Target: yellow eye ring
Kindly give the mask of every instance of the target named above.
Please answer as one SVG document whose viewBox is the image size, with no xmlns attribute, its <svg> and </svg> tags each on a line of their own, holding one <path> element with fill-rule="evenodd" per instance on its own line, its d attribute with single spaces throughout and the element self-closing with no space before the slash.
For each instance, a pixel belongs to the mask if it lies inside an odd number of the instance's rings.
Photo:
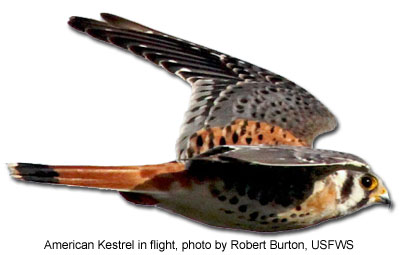
<svg viewBox="0 0 400 255">
<path fill-rule="evenodd" d="M 368 174 L 366 175 L 365 175 L 360 179 L 360 183 L 363 188 L 369 191 L 370 191 L 374 190 L 377 186 L 378 185 L 378 181 L 375 177 Z"/>
</svg>

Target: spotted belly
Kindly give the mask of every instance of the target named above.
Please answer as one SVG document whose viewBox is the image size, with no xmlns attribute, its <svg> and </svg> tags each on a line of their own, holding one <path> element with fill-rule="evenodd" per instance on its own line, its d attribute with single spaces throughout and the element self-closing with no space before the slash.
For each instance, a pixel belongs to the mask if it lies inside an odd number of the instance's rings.
<svg viewBox="0 0 400 255">
<path fill-rule="evenodd" d="M 184 187 L 181 182 L 175 182 L 170 185 L 168 194 L 157 194 L 153 196 L 159 201 L 157 206 L 174 212 L 203 223 L 214 226 L 220 227 L 262 232 L 271 232 L 302 228 L 313 225 L 327 219 L 334 217 L 336 212 L 335 200 L 336 196 L 334 184 L 327 178 L 315 183 L 311 194 L 300 202 L 298 201 L 293 204 L 279 204 L 276 200 L 266 201 L 262 190 L 254 191 L 254 187 L 248 184 L 245 184 L 241 186 L 233 185 L 225 180 L 218 179 L 192 180 L 186 180 Z"/>
</svg>

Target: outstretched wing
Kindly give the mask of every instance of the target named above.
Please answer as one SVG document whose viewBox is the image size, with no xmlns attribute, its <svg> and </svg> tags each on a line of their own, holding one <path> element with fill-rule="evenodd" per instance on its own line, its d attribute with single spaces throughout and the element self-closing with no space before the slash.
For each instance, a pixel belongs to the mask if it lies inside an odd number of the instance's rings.
<svg viewBox="0 0 400 255">
<path fill-rule="evenodd" d="M 174 74 L 180 77 L 192 85 L 195 81 L 209 79 L 229 82 L 246 81 L 271 81 L 284 80 L 284 78 L 271 72 L 214 50 L 172 36 L 114 15 L 102 13 L 101 15 L 105 22 L 79 17 L 71 17 L 69 23 L 74 28 L 98 39 L 118 46 L 148 60 Z"/>
<path fill-rule="evenodd" d="M 100 40 L 110 43 L 127 50 L 156 64 L 170 72 L 175 74 L 192 85 L 192 100 L 183 125 L 181 135 L 177 143 L 177 149 L 178 159 L 190 158 L 206 151 L 218 145 L 232 144 L 239 145 L 280 145 L 311 146 L 314 138 L 320 134 L 333 130 L 336 126 L 336 120 L 326 107 L 306 91 L 292 82 L 267 70 L 211 49 L 165 34 L 161 32 L 128 20 L 109 14 L 102 14 L 104 22 L 78 17 L 72 17 L 69 22 L 71 26 Z"/>
</svg>

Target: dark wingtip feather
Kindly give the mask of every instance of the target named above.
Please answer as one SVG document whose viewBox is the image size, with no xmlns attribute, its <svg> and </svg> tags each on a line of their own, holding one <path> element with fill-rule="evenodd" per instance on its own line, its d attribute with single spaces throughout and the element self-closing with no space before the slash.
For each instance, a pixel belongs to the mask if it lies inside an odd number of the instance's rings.
<svg viewBox="0 0 400 255">
<path fill-rule="evenodd" d="M 116 21 L 122 19 L 121 17 L 108 13 L 101 13 L 100 15 L 104 20 L 108 22 L 108 21 L 112 21 L 112 20 Z"/>
<path fill-rule="evenodd" d="M 117 27 L 129 29 L 131 25 L 135 26 L 136 24 L 136 23 L 121 17 L 119 17 L 119 16 L 107 13 L 102 13 L 100 14 L 103 20 L 104 20 L 109 24 Z"/>
<path fill-rule="evenodd" d="M 110 27 L 110 25 L 104 22 L 99 21 L 91 19 L 75 16 L 73 16 L 69 19 L 68 23 L 70 26 L 82 32 L 87 32 L 85 31 L 89 28 L 98 27 L 102 27 L 102 28 L 106 27 Z"/>
<path fill-rule="evenodd" d="M 80 30 L 78 31 L 84 32 L 86 27 L 83 22 L 84 18 L 73 16 L 71 17 L 70 18 L 68 22 L 69 25 L 75 29 Z"/>
<path fill-rule="evenodd" d="M 13 178 L 22 180 L 27 181 L 41 182 L 50 183 L 59 183 L 56 177 L 60 176 L 51 166 L 39 164 L 21 163 L 15 164 L 8 164 L 8 167 Z"/>
</svg>

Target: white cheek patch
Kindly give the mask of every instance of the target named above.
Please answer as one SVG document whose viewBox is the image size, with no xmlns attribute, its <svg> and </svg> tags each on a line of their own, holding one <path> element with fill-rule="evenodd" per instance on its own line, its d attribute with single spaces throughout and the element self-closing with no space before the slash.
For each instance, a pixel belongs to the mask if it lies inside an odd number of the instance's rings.
<svg viewBox="0 0 400 255">
<path fill-rule="evenodd" d="M 343 204 L 346 205 L 348 206 L 346 207 L 351 207 L 356 205 L 357 203 L 363 199 L 365 195 L 365 191 L 364 190 L 359 183 L 359 182 L 358 178 L 356 178 L 353 185 L 351 195 L 350 193 L 349 199 Z"/>
<path fill-rule="evenodd" d="M 338 204 L 338 209 L 340 213 L 340 214 L 344 215 L 353 212 L 354 210 L 349 209 L 357 205 L 357 203 L 364 199 L 365 195 L 365 191 L 361 186 L 359 183 L 359 176 L 354 176 L 353 184 L 351 188 L 351 192 L 347 200 L 343 203 Z M 339 191 L 338 195 L 340 201 L 340 191 L 342 188 L 346 179 L 347 175 L 348 174 L 344 171 L 340 171 L 340 172 L 344 172 L 343 176 L 345 176 L 344 178 L 340 178 L 341 173 L 338 177 L 338 182 L 342 183 L 336 186 Z"/>
</svg>

